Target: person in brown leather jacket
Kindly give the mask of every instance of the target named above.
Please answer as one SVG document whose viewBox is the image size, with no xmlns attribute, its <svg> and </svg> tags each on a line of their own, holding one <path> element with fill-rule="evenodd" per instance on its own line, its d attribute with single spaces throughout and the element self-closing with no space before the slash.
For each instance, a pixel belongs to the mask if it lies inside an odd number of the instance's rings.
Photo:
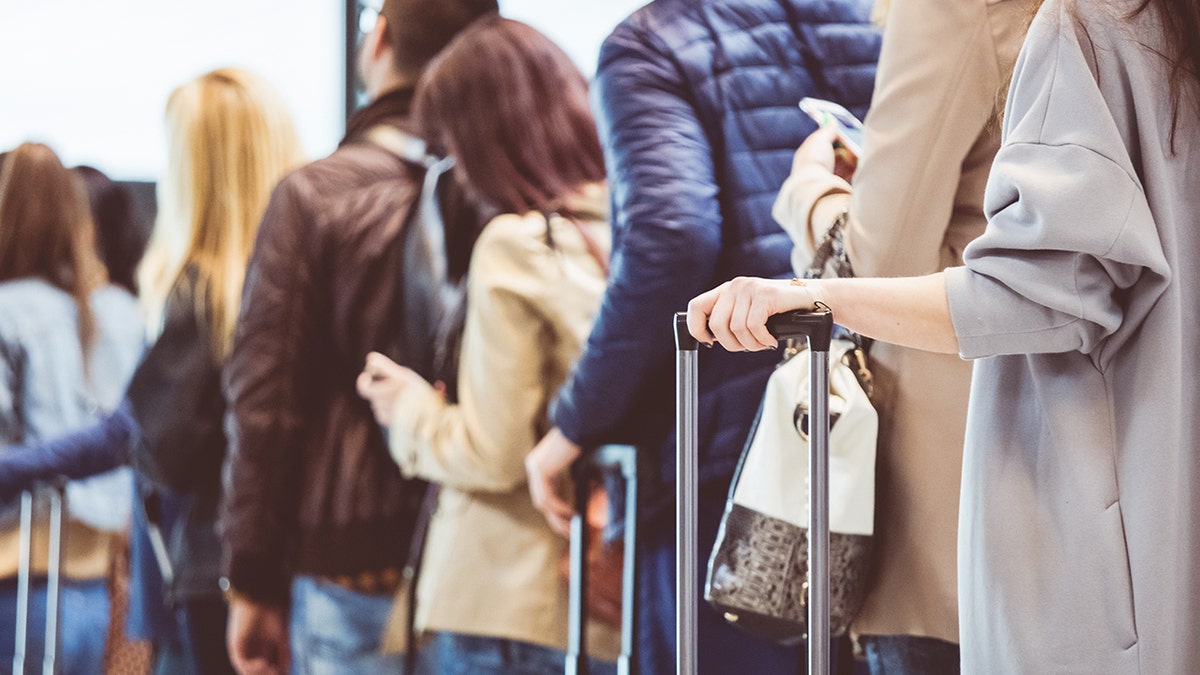
<svg viewBox="0 0 1200 675">
<path fill-rule="evenodd" d="M 414 86 L 428 60 L 475 18 L 498 11 L 495 0 L 386 0 L 373 30 L 363 40 L 358 65 L 371 102 L 349 121 L 346 137 L 334 153 L 294 172 L 280 182 L 265 213 L 247 273 L 237 335 L 225 373 L 230 447 L 221 530 L 225 561 L 223 585 L 230 600 L 229 653 L 239 672 L 309 672 L 369 673 L 401 671 L 401 656 L 381 654 L 380 643 L 406 558 L 425 484 L 405 480 L 392 460 L 368 404 L 357 396 L 354 381 L 368 352 L 382 350 L 396 353 L 399 330 L 396 307 L 404 266 L 396 252 L 421 191 L 426 169 L 375 140 L 380 129 L 406 129 Z"/>
</svg>

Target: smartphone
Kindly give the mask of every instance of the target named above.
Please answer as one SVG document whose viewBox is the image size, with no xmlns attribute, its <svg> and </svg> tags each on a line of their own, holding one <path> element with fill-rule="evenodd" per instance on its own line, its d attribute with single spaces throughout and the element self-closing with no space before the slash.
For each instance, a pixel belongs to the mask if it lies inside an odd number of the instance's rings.
<svg viewBox="0 0 1200 675">
<path fill-rule="evenodd" d="M 837 132 L 838 140 L 845 148 L 857 158 L 861 156 L 863 143 L 863 125 L 855 116 L 839 104 L 825 100 L 807 97 L 799 101 L 799 107 L 821 126 L 833 123 Z"/>
</svg>

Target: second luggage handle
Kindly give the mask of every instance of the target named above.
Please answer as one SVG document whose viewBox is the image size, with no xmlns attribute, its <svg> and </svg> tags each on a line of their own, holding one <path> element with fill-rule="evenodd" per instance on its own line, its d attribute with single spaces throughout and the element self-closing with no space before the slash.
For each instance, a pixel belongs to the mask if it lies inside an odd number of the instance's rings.
<svg viewBox="0 0 1200 675">
<path fill-rule="evenodd" d="M 797 310 L 771 316 L 766 323 L 768 329 L 777 340 L 807 338 L 809 345 L 812 374 L 810 380 L 809 489 L 808 568 L 808 673 L 816 675 L 830 673 L 829 563 L 829 501 L 828 450 L 829 444 L 828 359 L 834 324 L 831 309 L 819 303 L 811 310 Z M 677 674 L 693 675 L 697 672 L 698 550 L 697 516 L 698 510 L 698 445 L 696 436 L 698 399 L 698 341 L 688 333 L 686 312 L 678 312 L 674 320 L 677 350 L 677 458 L 676 479 L 677 567 L 677 606 L 676 628 Z"/>
</svg>

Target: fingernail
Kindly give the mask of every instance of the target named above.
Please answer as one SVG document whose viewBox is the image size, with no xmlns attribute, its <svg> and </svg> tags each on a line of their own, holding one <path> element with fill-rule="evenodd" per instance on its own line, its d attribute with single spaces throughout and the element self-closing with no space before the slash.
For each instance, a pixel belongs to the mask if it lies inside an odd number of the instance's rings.
<svg viewBox="0 0 1200 675">
<path fill-rule="evenodd" d="M 714 345 L 716 343 L 712 342 L 703 342 L 704 346 L 711 349 Z"/>
</svg>

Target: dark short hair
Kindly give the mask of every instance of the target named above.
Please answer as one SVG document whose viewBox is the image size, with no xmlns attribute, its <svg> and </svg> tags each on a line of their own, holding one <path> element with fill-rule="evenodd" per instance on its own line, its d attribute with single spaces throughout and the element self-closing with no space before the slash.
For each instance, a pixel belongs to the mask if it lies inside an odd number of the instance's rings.
<svg viewBox="0 0 1200 675">
<path fill-rule="evenodd" d="M 85 185 L 95 225 L 97 248 L 108 272 L 110 282 L 123 287 L 133 294 L 137 294 L 136 271 L 147 244 L 147 237 L 141 232 L 135 219 L 132 197 L 127 189 L 111 180 L 106 174 L 91 166 L 81 165 L 73 169 Z"/>
<path fill-rule="evenodd" d="M 392 46 L 396 66 L 404 73 L 419 74 L 431 60 L 465 28 L 480 17 L 499 13 L 497 0 L 385 0 L 379 13 L 386 18 L 388 38 Z"/>
<path fill-rule="evenodd" d="M 461 34 L 430 64 L 418 87 L 414 105 L 417 122 L 429 139 L 455 157 L 460 175 L 472 191 L 503 212 L 553 211 L 561 206 L 561 200 L 584 184 L 604 180 L 604 159 L 594 119 L 589 106 L 587 80 L 566 53 L 540 32 L 522 22 L 496 17 L 480 21 Z"/>
</svg>

